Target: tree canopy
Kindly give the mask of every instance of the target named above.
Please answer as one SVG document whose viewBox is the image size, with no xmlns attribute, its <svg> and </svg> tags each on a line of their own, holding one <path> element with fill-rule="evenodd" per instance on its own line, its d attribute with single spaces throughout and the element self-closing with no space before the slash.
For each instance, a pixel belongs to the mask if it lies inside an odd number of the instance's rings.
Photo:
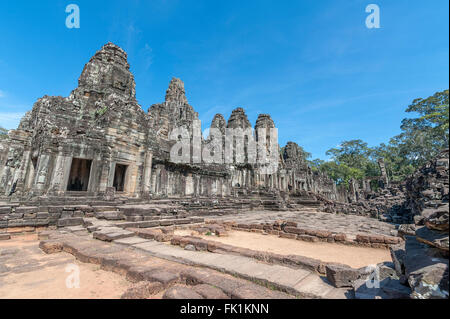
<svg viewBox="0 0 450 319">
<path fill-rule="evenodd" d="M 0 126 L 0 139 L 5 139 L 7 136 L 8 130 L 7 130 L 4 128 Z"/>
<path fill-rule="evenodd" d="M 344 141 L 338 146 L 327 151 L 327 155 L 331 157 L 331 161 L 326 162 L 319 159 L 309 161 L 312 168 L 326 172 L 337 184 L 347 186 L 350 179 L 360 180 L 364 178 L 382 175 L 377 162 L 380 158 L 384 160 L 389 178 L 394 181 L 401 181 L 429 160 L 437 155 L 439 151 L 449 146 L 449 90 L 445 90 L 425 99 L 420 98 L 415 100 L 407 107 L 406 112 L 414 115 L 417 117 L 405 118 L 402 122 L 400 127 L 402 132 L 398 135 L 390 139 L 388 144 L 383 143 L 372 148 L 366 143 L 360 139 Z"/>
</svg>

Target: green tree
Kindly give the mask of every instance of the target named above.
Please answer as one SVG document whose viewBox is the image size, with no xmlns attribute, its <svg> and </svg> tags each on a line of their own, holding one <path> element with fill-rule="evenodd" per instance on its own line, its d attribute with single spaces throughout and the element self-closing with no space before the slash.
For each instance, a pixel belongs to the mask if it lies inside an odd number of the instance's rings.
<svg viewBox="0 0 450 319">
<path fill-rule="evenodd" d="M 339 168 L 336 172 L 342 174 L 341 178 L 347 181 L 351 178 L 357 179 L 361 179 L 368 176 L 378 176 L 380 173 L 378 165 L 374 159 L 374 150 L 368 147 L 367 143 L 359 139 L 355 140 L 345 141 L 340 144 L 339 147 L 328 150 L 326 154 L 332 157 L 333 161 L 337 164 Z M 330 170 L 330 167 L 326 168 Z"/>
<path fill-rule="evenodd" d="M 325 173 L 336 182 L 337 185 L 342 185 L 348 188 L 350 179 L 354 179 L 361 180 L 364 176 L 364 172 L 357 168 L 350 167 L 343 163 L 339 164 L 334 161 L 324 162 L 320 167 L 320 170 Z"/>
<path fill-rule="evenodd" d="M 359 139 L 357 140 L 343 141 L 337 148 L 333 148 L 327 151 L 325 155 L 331 156 L 336 163 L 340 164 L 344 164 L 348 166 L 360 169 L 364 169 L 369 157 L 371 151 L 368 147 L 366 143 Z"/>
<path fill-rule="evenodd" d="M 313 171 L 319 171 L 321 167 L 325 162 L 324 160 L 319 159 L 315 159 L 313 160 L 309 160 L 308 163 L 310 167 L 311 167 Z"/>
<path fill-rule="evenodd" d="M 317 159 L 309 162 L 313 170 L 319 170 L 325 172 L 340 185 L 348 186 L 349 179 L 361 179 L 367 177 L 380 176 L 380 171 L 377 160 L 381 158 L 385 161 L 388 176 L 393 181 L 401 181 L 429 160 L 437 155 L 439 151 L 449 146 L 449 90 L 445 90 L 425 99 L 420 98 L 415 100 L 407 107 L 406 112 L 416 114 L 416 117 L 407 118 L 402 121 L 400 134 L 390 139 L 388 144 L 383 143 L 376 147 L 371 148 L 363 141 L 359 139 L 342 142 L 338 147 L 328 150 L 326 154 L 333 159 L 327 162 Z"/>
<path fill-rule="evenodd" d="M 7 130 L 4 128 L 0 126 L 0 139 L 6 139 L 7 137 L 8 130 Z"/>
<path fill-rule="evenodd" d="M 389 143 L 399 148 L 399 155 L 404 157 L 416 168 L 420 166 L 438 154 L 438 152 L 444 148 L 448 148 L 449 142 L 449 90 L 436 93 L 425 99 L 420 98 L 413 101 L 408 107 L 406 112 L 411 113 L 416 113 L 419 117 L 411 118 L 405 118 L 402 122 L 401 127 L 402 133 L 391 140 Z"/>
</svg>

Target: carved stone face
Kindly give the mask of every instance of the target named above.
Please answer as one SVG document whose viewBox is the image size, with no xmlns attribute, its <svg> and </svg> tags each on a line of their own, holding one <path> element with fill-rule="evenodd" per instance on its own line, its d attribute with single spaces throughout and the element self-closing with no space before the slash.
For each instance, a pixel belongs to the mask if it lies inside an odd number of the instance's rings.
<svg viewBox="0 0 450 319">
<path fill-rule="evenodd" d="M 22 150 L 14 149 L 13 150 L 9 152 L 7 160 L 6 165 L 7 166 L 14 168 L 16 168 L 20 167 L 21 158 L 23 154 L 23 152 Z"/>
</svg>

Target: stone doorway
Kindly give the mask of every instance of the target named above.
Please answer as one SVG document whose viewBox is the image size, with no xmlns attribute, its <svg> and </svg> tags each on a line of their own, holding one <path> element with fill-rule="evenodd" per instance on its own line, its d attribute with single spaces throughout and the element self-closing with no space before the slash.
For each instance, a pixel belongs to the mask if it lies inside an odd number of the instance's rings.
<svg viewBox="0 0 450 319">
<path fill-rule="evenodd" d="M 68 191 L 87 191 L 88 189 L 91 168 L 92 164 L 92 160 L 86 159 L 73 158 L 72 161 L 67 190 Z"/>
<path fill-rule="evenodd" d="M 116 164 L 114 178 L 113 182 L 113 186 L 116 190 L 118 192 L 123 192 L 125 187 L 125 181 L 126 173 L 128 166 L 126 165 L 120 164 Z"/>
</svg>

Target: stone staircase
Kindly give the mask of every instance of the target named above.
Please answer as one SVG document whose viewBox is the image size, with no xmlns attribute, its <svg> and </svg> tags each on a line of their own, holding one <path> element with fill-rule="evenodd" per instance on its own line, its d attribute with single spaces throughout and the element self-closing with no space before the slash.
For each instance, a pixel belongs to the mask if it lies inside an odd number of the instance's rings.
<svg viewBox="0 0 450 319">
<path fill-rule="evenodd" d="M 346 299 L 354 297 L 351 289 L 334 287 L 323 277 L 314 272 L 305 269 L 288 267 L 276 264 L 271 264 L 258 261 L 252 258 L 238 255 L 213 253 L 206 251 L 195 251 L 184 249 L 178 246 L 173 246 L 166 242 L 162 242 L 137 236 L 135 232 L 120 227 L 120 223 L 116 223 L 104 220 L 100 221 L 93 219 L 94 225 L 87 229 L 93 232 L 88 236 L 102 242 L 108 242 L 141 251 L 151 256 L 185 265 L 214 270 L 240 278 L 264 287 L 268 287 L 274 290 L 286 293 L 297 298 L 314 299 Z M 86 236 L 86 230 L 83 226 L 65 227 L 63 231 L 68 231 L 75 235 Z"/>
</svg>

